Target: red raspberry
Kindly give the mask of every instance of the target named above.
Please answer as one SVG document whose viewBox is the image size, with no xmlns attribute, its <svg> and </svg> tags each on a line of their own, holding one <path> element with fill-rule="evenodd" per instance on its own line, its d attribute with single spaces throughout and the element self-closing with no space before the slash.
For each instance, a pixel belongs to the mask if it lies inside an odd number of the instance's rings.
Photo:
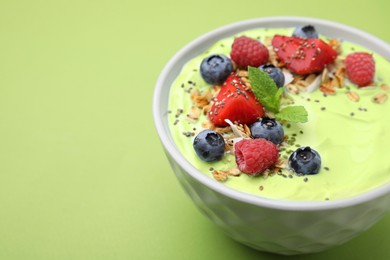
<svg viewBox="0 0 390 260">
<path fill-rule="evenodd" d="M 240 171 L 248 174 L 253 176 L 258 175 L 275 164 L 278 158 L 278 147 L 274 143 L 262 138 L 257 139 L 246 139 L 242 140 L 235 144 L 235 156 L 236 162 Z"/>
<path fill-rule="evenodd" d="M 348 55 L 345 60 L 346 68 L 346 72 L 347 76 L 351 82 L 361 87 L 367 86 L 373 81 L 375 72 L 375 63 L 372 54 L 364 52 L 356 52 Z"/>
<path fill-rule="evenodd" d="M 236 63 L 238 67 L 245 68 L 245 69 L 249 66 L 257 67 L 264 64 L 268 62 L 269 55 L 268 50 L 263 44 L 256 40 L 245 36 L 240 36 L 242 37 L 235 38 L 230 55 L 232 60 Z"/>
</svg>

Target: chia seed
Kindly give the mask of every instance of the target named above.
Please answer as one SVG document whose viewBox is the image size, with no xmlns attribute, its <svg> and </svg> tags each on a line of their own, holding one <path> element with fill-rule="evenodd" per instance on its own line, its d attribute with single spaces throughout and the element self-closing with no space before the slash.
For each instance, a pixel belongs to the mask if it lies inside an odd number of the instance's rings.
<svg viewBox="0 0 390 260">
<path fill-rule="evenodd" d="M 175 117 L 177 118 L 183 113 L 183 109 L 177 109 L 177 111 Z"/>
<path fill-rule="evenodd" d="M 194 133 L 188 132 L 183 132 L 183 135 L 187 137 L 190 137 L 194 135 Z"/>
<path fill-rule="evenodd" d="M 189 79 L 188 84 L 192 85 L 196 84 L 192 81 L 190 80 Z"/>
<path fill-rule="evenodd" d="M 288 143 L 290 145 L 294 145 L 295 141 L 296 140 L 289 140 Z"/>
</svg>

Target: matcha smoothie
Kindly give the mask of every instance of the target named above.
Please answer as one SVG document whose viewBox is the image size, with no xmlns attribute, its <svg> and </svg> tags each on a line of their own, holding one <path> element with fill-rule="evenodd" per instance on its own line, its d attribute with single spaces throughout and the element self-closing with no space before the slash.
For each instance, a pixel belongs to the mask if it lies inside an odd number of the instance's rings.
<svg viewBox="0 0 390 260">
<path fill-rule="evenodd" d="M 202 172 L 229 187 L 244 192 L 267 198 L 306 201 L 320 201 L 341 199 L 357 195 L 389 182 L 390 178 L 390 161 L 385 158 L 390 142 L 390 102 L 386 101 L 389 89 L 386 84 L 390 81 L 390 63 L 379 55 L 358 45 L 340 40 L 332 40 L 320 35 L 320 38 L 338 52 L 337 59 L 324 70 L 300 75 L 286 67 L 278 58 L 270 42 L 275 35 L 291 36 L 295 28 L 284 29 L 259 29 L 247 31 L 219 41 L 202 54 L 187 63 L 171 87 L 169 107 L 169 123 L 172 136 L 178 148 L 189 162 Z M 280 120 L 284 131 L 283 141 L 277 145 L 278 151 L 278 159 L 272 167 L 254 176 L 241 172 L 237 166 L 233 144 L 228 142 L 251 138 L 250 124 L 234 124 L 229 121 L 227 126 L 215 126 L 210 121 L 208 109 L 215 100 L 216 95 L 220 88 L 206 82 L 199 71 L 203 59 L 211 54 L 223 54 L 229 58 L 235 38 L 243 35 L 261 42 L 269 49 L 268 63 L 273 62 L 283 70 L 285 79 L 281 101 L 281 106 L 302 106 L 307 112 L 307 122 L 292 122 Z M 225 136 L 224 130 L 236 136 L 226 141 L 226 150 L 220 160 L 206 162 L 199 157 L 194 149 L 193 142 L 198 133 L 205 129 L 217 129 Z M 345 72 L 344 62 L 347 55 L 356 52 L 370 53 L 375 62 L 375 77 L 368 86 L 360 87 L 349 80 Z M 319 171 L 314 174 L 303 174 L 293 171 L 289 165 L 289 157 L 300 147 L 310 147 L 319 153 L 321 160 Z M 245 69 L 233 67 L 233 71 L 246 76 Z M 265 109 L 263 117 L 274 115 Z"/>
</svg>

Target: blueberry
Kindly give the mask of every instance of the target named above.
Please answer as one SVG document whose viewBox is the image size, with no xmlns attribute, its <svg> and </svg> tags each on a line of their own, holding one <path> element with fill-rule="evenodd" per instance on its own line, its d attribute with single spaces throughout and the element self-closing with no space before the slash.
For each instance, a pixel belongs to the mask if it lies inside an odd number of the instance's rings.
<svg viewBox="0 0 390 260">
<path fill-rule="evenodd" d="M 218 133 L 214 131 L 206 129 L 199 133 L 194 139 L 193 146 L 198 156 L 203 160 L 207 162 L 217 161 L 223 158 L 225 150 L 225 142 L 222 136 Z"/>
<path fill-rule="evenodd" d="M 307 175 L 316 174 L 320 171 L 321 165 L 321 158 L 318 152 L 313 149 L 309 147 L 300 147 L 290 155 L 289 160 L 289 167 L 297 173 L 299 173 Z"/>
<path fill-rule="evenodd" d="M 233 66 L 230 59 L 224 55 L 213 54 L 208 56 L 209 57 L 204 58 L 200 66 L 200 71 L 203 78 L 206 82 L 212 85 L 220 85 L 223 83 L 233 70 Z"/>
<path fill-rule="evenodd" d="M 304 38 L 319 38 L 319 36 L 314 26 L 310 25 L 303 25 L 305 26 L 300 26 L 296 27 L 293 33 L 293 36 Z"/>
<path fill-rule="evenodd" d="M 282 142 L 284 135 L 284 131 L 282 125 L 274 119 L 273 119 L 265 117 L 260 120 L 252 124 L 250 128 L 252 137 L 255 138 L 263 138 L 274 143 L 275 144 L 279 144 Z"/>
<path fill-rule="evenodd" d="M 284 86 L 285 78 L 283 73 L 281 69 L 277 67 L 276 67 L 272 64 L 267 64 L 259 67 L 259 69 L 260 69 L 268 74 L 274 81 L 279 88 Z"/>
</svg>

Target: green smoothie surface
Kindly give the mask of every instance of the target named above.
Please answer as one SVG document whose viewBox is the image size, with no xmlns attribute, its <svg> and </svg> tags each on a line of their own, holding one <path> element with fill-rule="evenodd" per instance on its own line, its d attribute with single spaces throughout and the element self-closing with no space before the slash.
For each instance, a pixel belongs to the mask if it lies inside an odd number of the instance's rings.
<svg viewBox="0 0 390 260">
<path fill-rule="evenodd" d="M 381 85 L 390 83 L 390 64 L 385 58 L 363 47 L 341 40 L 342 56 L 346 56 L 349 52 L 362 51 L 372 53 L 376 64 L 375 83 L 374 87 L 359 88 L 346 80 L 346 87 L 337 89 L 336 95 L 326 95 L 318 89 L 310 93 L 289 94 L 295 105 L 303 105 L 308 113 L 308 122 L 283 124 L 285 135 L 292 140 L 290 147 L 284 147 L 280 154 L 280 158 L 288 158 L 292 151 L 302 146 L 309 146 L 319 152 L 322 160 L 321 170 L 318 174 L 300 176 L 284 168 L 281 173 L 270 176 L 251 176 L 244 174 L 237 176 L 229 176 L 224 185 L 240 191 L 268 198 L 301 201 L 319 201 L 334 200 L 351 197 L 368 191 L 390 182 L 390 160 L 386 159 L 390 145 L 390 100 L 380 104 L 373 102 L 373 96 L 387 92 Z M 201 92 L 213 88 L 203 80 L 199 71 L 199 66 L 203 58 L 211 54 L 224 54 L 229 57 L 230 50 L 235 36 L 245 35 L 259 40 L 263 42 L 266 37 L 271 37 L 276 34 L 291 35 L 293 28 L 286 29 L 260 29 L 252 30 L 218 41 L 205 52 L 187 63 L 171 87 L 169 107 L 169 122 L 171 133 L 177 147 L 188 161 L 203 173 L 213 178 L 212 171 L 217 170 L 226 170 L 236 167 L 235 159 L 233 154 L 226 154 L 221 161 L 211 163 L 200 160 L 193 148 L 194 135 L 203 129 L 202 123 L 208 120 L 202 113 L 197 121 L 187 120 L 186 116 L 193 105 L 190 94 L 195 88 Z M 360 98 L 358 102 L 351 101 L 347 94 L 350 90 L 357 93 Z"/>
</svg>

